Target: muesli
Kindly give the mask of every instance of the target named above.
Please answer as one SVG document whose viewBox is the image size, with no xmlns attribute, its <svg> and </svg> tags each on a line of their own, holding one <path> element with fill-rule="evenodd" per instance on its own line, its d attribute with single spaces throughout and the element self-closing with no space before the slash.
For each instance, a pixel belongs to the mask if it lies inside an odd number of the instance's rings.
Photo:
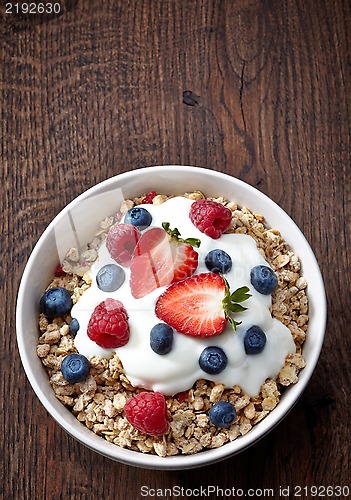
<svg viewBox="0 0 351 500">
<path fill-rule="evenodd" d="M 37 353 L 46 369 L 56 397 L 89 429 L 116 445 L 140 452 L 156 454 L 162 457 L 179 454 L 193 454 L 205 449 L 216 448 L 247 433 L 276 407 L 285 388 L 298 381 L 298 373 L 305 365 L 301 352 L 308 325 L 307 283 L 301 273 L 300 262 L 276 229 L 266 227 L 263 216 L 222 198 L 210 198 L 199 192 L 191 192 L 176 197 L 153 193 L 124 201 L 118 212 L 102 221 L 92 242 L 82 249 L 71 248 L 41 299 Z"/>
</svg>

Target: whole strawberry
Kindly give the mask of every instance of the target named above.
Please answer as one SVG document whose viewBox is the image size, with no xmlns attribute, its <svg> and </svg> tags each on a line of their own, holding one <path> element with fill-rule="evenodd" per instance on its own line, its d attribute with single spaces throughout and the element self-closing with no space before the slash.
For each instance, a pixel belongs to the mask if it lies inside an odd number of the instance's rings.
<svg viewBox="0 0 351 500">
<path fill-rule="evenodd" d="M 166 410 L 166 403 L 163 394 L 156 392 L 141 392 L 129 400 L 125 405 L 124 409 L 128 422 L 141 432 L 154 436 L 162 435 L 168 432 L 168 426 Z"/>
<path fill-rule="evenodd" d="M 88 337 L 101 347 L 106 348 L 116 348 L 121 347 L 129 342 L 129 330 L 128 315 L 123 305 L 120 301 L 110 298 L 109 298 L 97 305 L 91 316 L 88 324 L 87 333 Z"/>
<path fill-rule="evenodd" d="M 232 216 L 232 211 L 219 203 L 211 200 L 205 200 L 201 199 L 194 202 L 191 206 L 189 214 L 190 219 L 195 226 L 202 232 L 213 239 L 218 239 L 229 226 L 231 222 Z"/>
</svg>

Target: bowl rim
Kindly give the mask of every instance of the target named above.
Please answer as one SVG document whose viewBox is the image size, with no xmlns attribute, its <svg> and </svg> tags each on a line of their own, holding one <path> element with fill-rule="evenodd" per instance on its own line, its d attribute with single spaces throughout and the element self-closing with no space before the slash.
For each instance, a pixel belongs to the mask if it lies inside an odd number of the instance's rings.
<svg viewBox="0 0 351 500">
<path fill-rule="evenodd" d="M 265 194 L 249 184 L 231 175 L 203 167 L 179 165 L 161 165 L 140 168 L 118 174 L 96 184 L 80 194 L 64 207 L 47 226 L 36 243 L 27 261 L 20 283 L 17 296 L 16 315 L 16 323 L 17 343 L 23 367 L 32 388 L 43 405 L 50 414 L 65 431 L 84 445 L 106 457 L 125 464 L 148 469 L 167 470 L 187 469 L 204 466 L 230 457 L 244 450 L 273 430 L 294 406 L 304 391 L 312 375 L 320 355 L 324 338 L 327 314 L 325 289 L 321 272 L 316 258 L 306 238 L 296 224 L 281 207 Z M 271 208 L 296 231 L 314 267 L 314 277 L 320 290 L 318 315 L 319 335 L 313 347 L 313 352 L 308 363 L 299 376 L 298 383 L 289 387 L 282 396 L 276 408 L 247 434 L 218 448 L 207 450 L 191 455 L 179 455 L 162 458 L 158 456 L 122 448 L 97 435 L 83 425 L 78 430 L 72 428 L 73 423 L 78 422 L 76 418 L 56 397 L 54 402 L 49 401 L 44 389 L 38 382 L 36 373 L 24 346 L 22 326 L 22 313 L 24 304 L 26 283 L 41 246 L 59 220 L 83 200 L 98 191 L 102 191 L 112 184 L 129 180 L 135 176 L 145 173 L 173 173 L 179 176 L 179 169 L 186 169 L 187 173 L 211 176 L 215 178 L 221 177 L 227 181 L 254 192 L 255 196 L 262 200 L 264 204 Z M 66 411 L 64 417 L 62 413 L 62 407 Z"/>
</svg>

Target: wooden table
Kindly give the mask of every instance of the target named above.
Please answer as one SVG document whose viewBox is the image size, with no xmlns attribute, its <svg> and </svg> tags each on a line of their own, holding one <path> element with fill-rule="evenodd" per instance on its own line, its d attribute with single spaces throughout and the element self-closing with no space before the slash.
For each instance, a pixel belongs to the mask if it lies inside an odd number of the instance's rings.
<svg viewBox="0 0 351 500">
<path fill-rule="evenodd" d="M 2 2 L 0 23 L 1 91 L 1 251 L 1 321 L 4 333 L 1 351 L 1 365 L 3 402 L 0 423 L 3 445 L 1 499 L 108 499 L 171 498 L 164 489 L 172 487 L 175 499 L 181 487 L 188 490 L 211 486 L 223 489 L 202 498 L 223 498 L 235 487 L 249 494 L 257 487 L 256 498 L 270 495 L 262 490 L 272 488 L 277 498 L 313 498 L 312 486 L 350 486 L 350 341 L 351 305 L 350 254 L 351 186 L 350 182 L 351 122 L 350 115 L 351 77 L 351 3 L 347 0 L 123 0 L 69 0 L 59 2 L 60 14 L 17 14 Z M 47 413 L 31 389 L 21 365 L 15 338 L 15 306 L 17 287 L 30 252 L 45 227 L 68 202 L 95 183 L 122 172 L 149 165 L 178 164 L 204 166 L 234 175 L 269 195 L 296 221 L 314 250 L 324 276 L 328 299 L 329 317 L 324 347 L 315 373 L 301 400 L 285 420 L 258 444 L 230 459 L 207 468 L 175 472 L 146 471 L 115 463 L 87 449 L 65 433 Z"/>
</svg>

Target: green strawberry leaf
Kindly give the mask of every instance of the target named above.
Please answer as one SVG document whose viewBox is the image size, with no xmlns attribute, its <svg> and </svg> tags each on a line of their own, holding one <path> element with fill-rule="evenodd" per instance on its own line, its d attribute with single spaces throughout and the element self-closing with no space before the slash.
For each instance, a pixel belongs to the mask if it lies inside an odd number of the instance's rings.
<svg viewBox="0 0 351 500">
<path fill-rule="evenodd" d="M 248 287 L 244 286 L 238 289 L 231 293 L 229 284 L 225 277 L 222 274 L 222 277 L 225 283 L 225 296 L 222 302 L 223 307 L 225 316 L 230 323 L 234 331 L 236 331 L 236 327 L 241 323 L 234 320 L 232 316 L 233 313 L 239 313 L 248 309 L 240 304 L 238 303 L 247 300 L 252 295 L 248 293 L 250 291 Z"/>
<path fill-rule="evenodd" d="M 246 310 L 247 310 L 247 308 L 240 305 L 241 304 L 234 303 L 233 304 L 229 304 L 227 307 L 227 309 L 234 313 L 242 312 Z"/>
<path fill-rule="evenodd" d="M 232 317 L 228 316 L 227 317 L 228 321 L 230 322 L 232 327 L 234 331 L 236 331 L 236 327 L 242 323 L 240 322 L 236 322 Z"/>
<path fill-rule="evenodd" d="M 196 248 L 199 248 L 201 243 L 201 240 L 196 238 L 188 238 L 184 240 L 182 240 L 186 243 L 191 245 L 192 246 Z"/>
<path fill-rule="evenodd" d="M 239 288 L 233 292 L 230 296 L 231 300 L 234 302 L 242 302 L 246 300 L 250 297 L 251 297 L 251 294 L 248 294 L 249 290 L 249 288 L 245 286 L 240 288 Z"/>
<path fill-rule="evenodd" d="M 188 244 L 189 244 L 194 247 L 199 248 L 201 243 L 201 240 L 196 238 L 189 238 L 185 239 L 181 238 L 181 234 L 177 228 L 171 229 L 170 228 L 170 223 L 166 222 L 162 222 L 162 226 L 163 228 L 171 238 L 172 239 L 178 242 L 182 242 Z"/>
</svg>

